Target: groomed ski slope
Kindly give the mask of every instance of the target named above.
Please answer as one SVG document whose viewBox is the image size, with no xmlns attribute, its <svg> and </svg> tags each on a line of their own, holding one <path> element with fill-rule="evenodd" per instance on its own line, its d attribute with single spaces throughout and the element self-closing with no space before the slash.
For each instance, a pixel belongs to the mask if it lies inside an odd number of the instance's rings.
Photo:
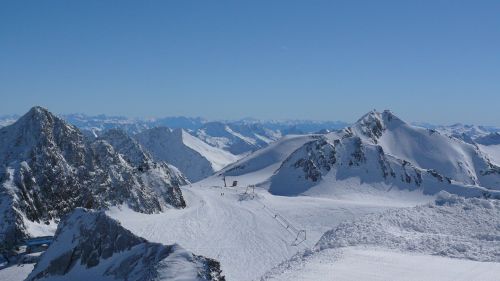
<svg viewBox="0 0 500 281">
<path fill-rule="evenodd" d="M 324 234 L 315 247 L 298 254 L 291 259 L 274 268 L 264 276 L 263 280 L 389 280 L 497 280 L 500 275 L 500 201 L 474 198 L 466 199 L 444 192 L 437 194 L 435 202 L 408 208 L 393 209 L 342 223 Z"/>
<path fill-rule="evenodd" d="M 402 252 L 372 247 L 347 247 L 339 249 L 328 249 L 299 262 L 290 264 L 288 268 L 276 275 L 264 278 L 265 281 L 289 281 L 293 280 L 336 281 L 357 281 L 361 280 L 380 281 L 469 281 L 473 280 L 490 281 L 497 281 L 500 275 L 500 263 L 488 262 L 481 262 L 415 253 Z"/>
<path fill-rule="evenodd" d="M 128 229 L 134 233 L 151 241 L 168 244 L 177 243 L 192 252 L 216 259 L 221 262 L 223 272 L 229 280 L 258 280 L 263 274 L 300 251 L 313 246 L 324 232 L 344 221 L 359 217 L 363 215 L 396 207 L 412 206 L 433 199 L 416 193 L 402 192 L 393 194 L 398 200 L 378 200 L 374 197 L 356 201 L 309 197 L 305 196 L 291 197 L 274 196 L 261 189 L 256 189 L 256 195 L 245 196 L 246 187 L 229 188 L 213 187 L 221 179 L 213 178 L 202 183 L 182 188 L 188 208 L 180 210 L 170 210 L 162 214 L 146 215 L 123 209 L 114 208 L 107 213 L 117 219 Z M 307 240 L 298 246 L 291 246 L 296 237 L 274 218 L 274 214 L 278 214 L 289 222 L 294 228 L 307 230 Z"/>
</svg>

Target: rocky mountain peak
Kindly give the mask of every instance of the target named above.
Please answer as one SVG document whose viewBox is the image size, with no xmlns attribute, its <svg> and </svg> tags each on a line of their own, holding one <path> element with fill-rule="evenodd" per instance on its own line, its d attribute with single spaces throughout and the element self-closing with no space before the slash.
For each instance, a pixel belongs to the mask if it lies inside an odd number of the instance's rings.
<svg viewBox="0 0 500 281">
<path fill-rule="evenodd" d="M 395 128 L 399 126 L 407 124 L 389 110 L 384 110 L 383 112 L 379 112 L 374 109 L 361 117 L 352 127 L 356 133 L 360 134 L 372 139 L 375 144 L 382 135 L 385 130 Z"/>
<path fill-rule="evenodd" d="M 36 155 L 35 151 L 49 150 L 55 153 L 61 154 L 75 160 L 72 156 L 84 154 L 83 136 L 76 127 L 69 124 L 60 118 L 54 115 L 45 108 L 37 106 L 33 108 L 14 123 L 0 129 L 0 162 L 9 162 L 18 160 L 20 158 L 31 158 Z"/>
<path fill-rule="evenodd" d="M 127 134 L 124 130 L 120 129 L 109 129 L 102 134 L 97 140 L 104 140 L 111 144 L 118 153 L 122 154 L 126 161 L 134 165 L 141 165 L 147 162 L 152 160 L 152 156 L 134 139 Z"/>
<path fill-rule="evenodd" d="M 16 122 L 0 129 L 0 202 L 2 206 L 0 213 L 6 223 L 0 223 L 0 231 L 12 241 L 0 240 L 0 244 L 11 244 L 29 234 L 25 227 L 28 221 L 43 224 L 58 219 L 78 207 L 102 209 L 117 205 L 127 205 L 135 211 L 150 213 L 160 212 L 171 207 L 181 208 L 186 206 L 179 186 L 186 183 L 185 179 L 177 170 L 162 162 L 154 163 L 137 142 L 118 131 L 109 132 L 106 138 L 100 138 L 94 141 L 85 141 L 83 135 L 78 129 L 41 107 L 34 107 Z"/>
</svg>

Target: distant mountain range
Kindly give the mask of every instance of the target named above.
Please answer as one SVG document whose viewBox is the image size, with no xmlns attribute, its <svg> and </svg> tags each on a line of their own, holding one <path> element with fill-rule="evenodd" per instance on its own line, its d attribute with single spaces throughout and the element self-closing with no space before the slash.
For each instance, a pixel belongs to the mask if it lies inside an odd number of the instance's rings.
<svg viewBox="0 0 500 281">
<path fill-rule="evenodd" d="M 200 213 L 208 213 L 211 228 L 225 224 L 217 221 L 221 215 L 230 218 L 235 212 L 242 211 L 232 228 L 237 229 L 251 221 L 256 226 L 262 218 L 255 210 L 271 212 L 271 220 L 279 218 L 263 202 L 300 198 L 341 199 L 378 195 L 390 197 L 397 193 L 404 197 L 420 195 L 436 195 L 444 192 L 469 198 L 500 199 L 500 134 L 489 127 L 458 125 L 443 127 L 425 128 L 405 122 L 388 110 L 368 112 L 353 124 L 305 121 L 267 122 L 244 120 L 233 122 L 209 122 L 205 120 L 180 117 L 145 121 L 133 121 L 120 117 L 87 117 L 80 115 L 58 117 L 43 107 L 35 107 L 19 118 L 10 118 L 0 130 L 0 248 L 3 252 L 12 251 L 26 238 L 49 235 L 58 226 L 53 243 L 42 256 L 27 280 L 48 280 L 52 278 L 82 276 L 114 276 L 121 280 L 149 280 L 148 274 L 167 276 L 202 276 L 201 280 L 224 280 L 219 263 L 215 260 L 194 254 L 171 242 L 160 244 L 150 242 L 131 233 L 101 210 L 119 213 L 122 208 L 131 216 L 138 214 L 158 214 L 149 218 L 171 215 L 169 219 L 178 219 L 194 227 L 204 222 L 197 220 Z M 222 184 L 228 177 L 229 183 L 238 182 L 235 188 L 223 189 Z M 169 228 L 169 220 L 161 220 L 162 228 L 151 228 L 156 232 Z M 280 224 L 288 230 L 289 224 L 283 219 Z M 191 231 L 185 235 L 204 235 Z"/>
<path fill-rule="evenodd" d="M 312 133 L 329 130 L 331 131 L 344 128 L 352 124 L 344 121 L 289 120 L 260 120 L 251 118 L 223 121 L 209 120 L 199 117 L 188 117 L 180 116 L 144 119 L 134 118 L 136 119 L 121 116 L 74 114 L 64 114 L 59 116 L 80 129 L 91 131 L 97 134 L 102 131 L 113 128 L 119 128 L 130 134 L 135 134 L 154 127 L 167 127 L 173 129 L 180 128 L 190 132 L 197 132 L 196 135 L 203 135 L 202 131 L 210 131 L 217 130 L 219 126 L 229 126 L 235 133 L 250 128 L 254 130 L 270 130 L 274 132 L 278 132 L 282 135 Z M 458 123 L 450 125 L 439 125 L 421 122 L 411 122 L 412 125 L 430 129 L 438 130 L 449 135 L 454 134 L 465 134 L 473 138 L 496 132 L 500 132 L 500 127 L 494 126 L 475 125 Z M 0 127 L 3 127 L 16 121 L 21 115 L 12 114 L 10 115 L 0 115 Z"/>
</svg>

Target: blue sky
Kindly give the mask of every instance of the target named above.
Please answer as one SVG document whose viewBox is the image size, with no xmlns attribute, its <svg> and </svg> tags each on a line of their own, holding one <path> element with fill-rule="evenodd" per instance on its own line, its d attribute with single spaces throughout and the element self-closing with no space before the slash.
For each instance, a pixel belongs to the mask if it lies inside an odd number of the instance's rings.
<svg viewBox="0 0 500 281">
<path fill-rule="evenodd" d="M 34 105 L 42 105 L 58 113 L 81 112 L 91 114 L 105 113 L 137 117 L 181 115 L 206 117 L 212 119 L 231 119 L 243 117 L 338 120 L 353 121 L 371 109 L 390 109 L 406 120 L 439 123 L 462 122 L 500 126 L 500 1 L 282 1 L 207 1 L 59 1 L 0 1 L 0 114 L 22 113 Z"/>
</svg>

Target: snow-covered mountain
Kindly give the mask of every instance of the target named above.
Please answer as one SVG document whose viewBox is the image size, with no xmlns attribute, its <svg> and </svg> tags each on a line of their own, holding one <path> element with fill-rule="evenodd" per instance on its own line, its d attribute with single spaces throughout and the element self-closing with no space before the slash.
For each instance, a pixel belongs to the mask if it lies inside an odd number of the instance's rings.
<svg viewBox="0 0 500 281">
<path fill-rule="evenodd" d="M 305 134 L 317 132 L 323 130 L 332 130 L 344 128 L 348 123 L 337 121 L 289 120 L 273 121 L 266 121 L 248 118 L 234 121 L 211 121 L 198 117 L 182 117 L 184 116 L 143 119 L 137 118 L 129 118 L 121 116 L 98 115 L 94 116 L 83 114 L 63 114 L 61 117 L 77 127 L 87 136 L 94 138 L 100 135 L 107 130 L 112 129 L 120 129 L 131 135 L 137 134 L 145 130 L 157 127 L 167 127 L 173 129 L 183 129 L 192 134 L 198 137 L 210 145 L 223 149 L 237 155 L 254 151 L 266 146 L 270 143 L 275 141 L 282 136 L 292 134 Z M 0 127 L 14 122 L 20 116 L 12 115 L 0 116 Z"/>
<path fill-rule="evenodd" d="M 476 143 L 480 150 L 487 154 L 490 159 L 495 165 L 500 166 L 500 132 L 495 132 L 497 133 L 493 133 L 480 137 L 477 138 L 473 141 Z"/>
<path fill-rule="evenodd" d="M 292 153 L 297 149 L 306 143 L 319 138 L 319 135 L 288 135 L 273 143 L 268 146 L 257 151 L 245 157 L 221 170 L 218 174 L 236 178 L 244 184 L 257 184 L 267 181 L 282 164 L 283 161 Z"/>
<path fill-rule="evenodd" d="M 194 132 L 196 136 L 211 145 L 228 151 L 236 155 L 254 151 L 266 146 L 280 138 L 283 134 L 278 130 L 273 130 L 266 128 L 259 124 L 242 124 L 215 122 L 208 122 Z"/>
<path fill-rule="evenodd" d="M 20 117 L 17 115 L 2 115 L 4 116 L 0 116 L 0 128 L 3 127 L 7 126 L 15 122 Z"/>
<path fill-rule="evenodd" d="M 219 262 L 187 251 L 177 244 L 171 245 L 165 245 L 150 242 L 133 234 L 103 212 L 94 211 L 78 208 L 60 223 L 52 244 L 42 256 L 26 280 L 30 281 L 41 280 L 121 280 L 125 281 L 166 280 L 205 280 L 220 281 L 225 279 L 221 271 Z"/>
<path fill-rule="evenodd" d="M 97 139 L 102 139 L 110 143 L 116 151 L 122 155 L 124 159 L 132 165 L 138 167 L 144 171 L 154 171 L 155 167 L 165 170 L 169 170 L 172 175 L 172 180 L 177 181 L 176 185 L 184 185 L 190 183 L 181 172 L 174 166 L 166 162 L 161 161 L 155 162 L 153 160 L 153 156 L 138 142 L 124 131 L 120 129 L 110 129 L 103 132 L 103 134 Z"/>
<path fill-rule="evenodd" d="M 185 183 L 185 179 L 177 172 L 164 163 L 155 163 L 144 154 L 136 153 L 130 159 L 119 153 L 131 148 L 109 135 L 105 138 L 90 142 L 86 142 L 80 130 L 41 107 L 35 107 L 13 124 L 0 129 L 0 217 L 0 231 L 3 235 L 2 242 L 11 244 L 29 235 L 33 224 L 42 226 L 54 221 L 77 207 L 84 207 L 98 209 L 125 204 L 136 211 L 148 213 L 159 212 L 170 207 L 183 208 L 185 203 L 178 185 Z M 117 146 L 116 150 L 111 143 Z"/>
<path fill-rule="evenodd" d="M 318 132 L 322 130 L 335 131 L 346 127 L 350 125 L 349 123 L 341 121 L 326 121 L 304 120 L 278 120 L 274 121 L 255 121 L 262 126 L 269 129 L 281 132 L 282 135 L 299 134 L 309 134 Z"/>
<path fill-rule="evenodd" d="M 500 145 L 500 132 L 494 132 L 474 139 L 474 140 L 477 144 L 489 146 L 490 145 Z"/>
<path fill-rule="evenodd" d="M 47 222 L 53 227 L 61 216 L 81 205 L 107 209 L 106 213 L 79 210 L 60 225 L 54 245 L 43 256 L 30 278 L 78 280 L 77 276 L 99 280 L 107 278 L 142 278 L 146 271 L 175 280 L 172 275 L 161 275 L 185 268 L 185 274 L 204 271 L 206 259 L 198 260 L 193 253 L 218 259 L 227 278 L 238 280 L 261 280 L 263 274 L 305 249 L 306 254 L 281 266 L 277 275 L 263 276 L 272 280 L 328 280 L 334 267 L 336 274 L 369 273 L 367 258 L 382 261 L 371 265 L 387 272 L 381 280 L 391 280 L 399 272 L 409 274 L 411 280 L 433 280 L 436 271 L 426 279 L 417 274 L 432 264 L 440 264 L 434 255 L 438 254 L 447 267 L 444 280 L 463 275 L 447 270 L 454 268 L 474 269 L 476 275 L 467 275 L 462 280 L 496 280 L 498 275 L 498 203 L 500 170 L 490 149 L 495 149 L 497 135 L 491 135 L 468 140 L 436 131 L 408 125 L 389 111 L 367 113 L 351 127 L 340 130 L 317 130 L 315 134 L 287 135 L 239 159 L 219 148 L 209 145 L 194 135 L 203 125 L 192 131 L 162 128 L 148 129 L 137 135 L 117 129 L 105 129 L 95 136 L 87 138 L 75 127 L 54 121 L 48 132 L 32 134 L 34 126 L 13 130 L 15 124 L 0 130 L 0 168 L 8 172 L 1 173 L 0 225 L 20 225 L 18 233 L 22 236 L 44 228 Z M 187 206 L 183 210 L 159 212 L 153 199 L 165 189 L 155 182 L 165 180 L 175 186 L 186 182 L 179 170 L 162 161 L 173 155 L 184 169 L 203 179 L 195 184 L 179 187 L 186 196 Z M 0 279 L 10 280 L 9 274 L 13 272 L 25 279 L 32 264 L 23 267 L 11 266 L 0 270 Z M 36 214 L 40 223 L 27 219 L 27 206 Z M 222 187 L 222 174 L 229 183 L 239 181 L 235 187 Z M 106 215 L 120 221 L 133 235 L 109 220 Z M 24 159 L 32 173 L 28 174 L 17 159 Z M 491 197 L 467 199 L 441 192 L 442 190 L 468 197 Z M 372 280 L 368 274 L 345 280 Z M 67 188 L 59 182 L 66 178 L 72 185 Z M 179 243 L 189 251 L 168 245 Z M 336 262 L 353 263 L 347 269 Z M 35 142 L 34 149 L 20 149 Z M 2 130 L 9 130 L 8 138 L 1 135 Z M 138 236 L 163 244 L 149 243 Z M 163 256 L 165 249 L 172 249 L 171 254 Z M 73 184 L 83 179 L 87 185 Z M 64 190 L 63 195 L 48 190 Z M 83 199 L 77 195 L 88 189 Z M 27 183 L 36 174 L 42 175 Z M 321 243 L 314 246 L 322 236 Z"/>
<path fill-rule="evenodd" d="M 432 128 L 446 135 L 452 136 L 456 136 L 465 135 L 473 139 L 474 139 L 488 135 L 488 134 L 500 131 L 500 129 L 496 127 L 488 126 L 469 125 L 458 123 L 452 125 L 446 126 L 435 126 L 435 128 Z"/>
<path fill-rule="evenodd" d="M 500 168 L 491 161 L 489 157 L 476 146 L 456 138 L 447 136 L 435 131 L 409 125 L 388 111 L 382 113 L 374 111 L 365 115 L 351 127 L 324 135 L 314 135 L 298 137 L 305 141 L 288 154 L 278 167 L 274 166 L 266 175 L 271 175 L 268 181 L 270 192 L 279 195 L 295 195 L 303 193 L 316 194 L 338 194 L 350 189 L 366 185 L 382 190 L 394 188 L 410 190 L 422 190 L 426 194 L 435 194 L 441 190 L 471 196 L 500 196 Z M 265 163 L 269 151 L 281 146 L 281 142 L 277 142 L 274 146 L 255 153 L 224 169 L 224 174 L 228 176 L 240 176 L 260 169 L 250 168 L 257 163 Z M 260 179 L 265 183 L 265 176 Z"/>
<path fill-rule="evenodd" d="M 61 116 L 61 117 L 82 130 L 86 130 L 91 131 L 98 135 L 109 129 L 120 129 L 130 134 L 135 134 L 151 128 L 157 127 L 182 128 L 189 130 L 194 130 L 199 128 L 206 122 L 203 118 L 177 117 L 151 118 L 151 119 L 136 119 L 119 116 L 114 116 L 102 115 L 92 116 L 84 114 L 66 114 Z"/>
<path fill-rule="evenodd" d="M 192 182 L 200 180 L 211 175 L 215 172 L 236 161 L 238 157 L 228 152 L 216 147 L 211 146 L 182 129 L 171 129 L 164 127 L 159 127 L 147 130 L 134 136 L 134 138 L 152 154 L 155 160 L 160 161 L 165 161 L 175 166 Z"/>
</svg>

